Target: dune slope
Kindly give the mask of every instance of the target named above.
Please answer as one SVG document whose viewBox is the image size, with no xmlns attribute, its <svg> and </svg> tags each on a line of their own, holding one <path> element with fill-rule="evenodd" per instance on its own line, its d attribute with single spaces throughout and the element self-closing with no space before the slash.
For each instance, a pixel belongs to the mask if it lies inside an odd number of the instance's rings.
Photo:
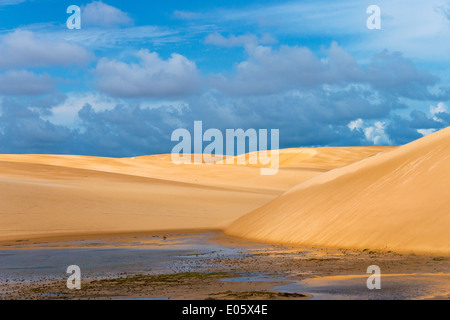
<svg viewBox="0 0 450 320">
<path fill-rule="evenodd" d="M 238 219 L 226 228 L 226 234 L 272 243 L 298 244 L 315 246 L 384 249 L 407 252 L 431 252 L 448 255 L 450 250 L 450 127 L 386 153 L 373 156 L 347 166 L 326 172 L 298 185 L 279 197 L 265 205 Z"/>
</svg>

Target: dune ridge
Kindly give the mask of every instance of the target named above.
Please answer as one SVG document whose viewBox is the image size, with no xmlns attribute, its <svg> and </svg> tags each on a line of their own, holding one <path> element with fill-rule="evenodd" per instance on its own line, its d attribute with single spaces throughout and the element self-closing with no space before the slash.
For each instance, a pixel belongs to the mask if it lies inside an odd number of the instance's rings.
<svg viewBox="0 0 450 320">
<path fill-rule="evenodd" d="M 294 187 L 279 197 L 231 223 L 225 230 L 226 234 L 265 242 L 330 247 L 393 250 L 401 252 L 422 252 L 450 255 L 450 126 L 440 131 L 388 152 L 370 157 L 346 166 L 332 170 L 312 178 Z"/>
</svg>

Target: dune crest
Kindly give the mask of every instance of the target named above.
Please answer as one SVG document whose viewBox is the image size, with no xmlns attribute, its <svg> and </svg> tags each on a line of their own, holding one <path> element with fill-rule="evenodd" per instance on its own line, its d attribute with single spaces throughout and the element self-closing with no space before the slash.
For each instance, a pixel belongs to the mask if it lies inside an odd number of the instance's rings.
<svg viewBox="0 0 450 320">
<path fill-rule="evenodd" d="M 226 234 L 266 242 L 331 247 L 392 250 L 402 252 L 418 252 L 450 255 L 450 127 L 388 152 L 370 157 L 344 167 L 332 170 L 301 183 L 267 204 L 236 220 L 225 229 Z"/>
</svg>

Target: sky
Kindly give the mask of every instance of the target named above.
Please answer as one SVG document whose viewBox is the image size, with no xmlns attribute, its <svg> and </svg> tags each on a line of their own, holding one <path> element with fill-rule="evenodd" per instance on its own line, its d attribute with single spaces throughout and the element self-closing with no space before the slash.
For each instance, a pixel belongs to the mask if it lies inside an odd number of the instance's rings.
<svg viewBox="0 0 450 320">
<path fill-rule="evenodd" d="M 170 152 L 174 144 L 170 139 L 173 131 L 179 128 L 193 129 L 194 121 L 203 120 L 203 128 L 232 129 L 279 129 L 281 148 L 300 147 L 376 145 L 401 145 L 448 126 L 450 121 L 450 1 L 445 0 L 267 1 L 175 1 L 109 0 L 101 1 L 29 0 L 0 0 L 0 153 L 49 153 L 123 157 Z M 381 29 L 369 29 L 365 23 L 371 14 L 365 11 L 372 4 L 381 9 Z M 72 15 L 66 11 L 71 4 L 81 7 L 81 29 L 68 29 L 66 21 Z"/>
</svg>

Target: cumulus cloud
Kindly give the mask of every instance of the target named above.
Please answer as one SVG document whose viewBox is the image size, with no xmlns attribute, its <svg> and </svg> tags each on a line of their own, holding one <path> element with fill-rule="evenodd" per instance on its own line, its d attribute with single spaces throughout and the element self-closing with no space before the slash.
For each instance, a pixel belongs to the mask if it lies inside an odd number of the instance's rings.
<svg viewBox="0 0 450 320">
<path fill-rule="evenodd" d="M 366 68 L 366 81 L 371 84 L 374 88 L 400 96 L 407 97 L 419 100 L 425 100 L 433 97 L 426 88 L 438 82 L 438 78 L 426 71 L 418 69 L 412 62 L 405 58 L 398 52 L 391 53 L 385 50 L 374 56 L 371 63 Z"/>
<path fill-rule="evenodd" d="M 208 40 L 211 44 L 223 46 L 244 46 L 248 57 L 239 63 L 231 74 L 224 73 L 210 77 L 208 83 L 203 82 L 196 64 L 184 56 L 174 53 L 166 59 L 153 52 L 143 49 L 121 59 L 101 58 L 93 71 L 96 84 L 103 93 L 78 95 L 70 93 L 67 97 L 52 98 L 56 92 L 39 99 L 32 96 L 51 92 L 53 83 L 49 76 L 15 69 L 0 73 L 0 94 L 27 95 L 31 97 L 3 100 L 0 115 L 0 152 L 32 152 L 71 153 L 113 156 L 127 156 L 171 151 L 170 137 L 172 130 L 180 127 L 189 129 L 195 120 L 203 120 L 205 128 L 280 129 L 280 147 L 385 144 L 403 144 L 450 124 L 450 116 L 443 101 L 431 107 L 429 113 L 415 110 L 408 117 L 392 116 L 394 110 L 406 107 L 403 97 L 415 100 L 446 101 L 442 98 L 434 99 L 426 88 L 438 82 L 433 76 L 417 68 L 400 54 L 384 51 L 363 64 L 334 42 L 319 55 L 304 47 L 287 46 L 273 47 L 261 45 L 261 39 L 251 35 L 226 37 L 218 34 Z M 65 63 L 37 54 L 37 59 L 27 63 L 29 67 Z M 30 48 L 37 44 L 33 33 L 19 35 L 31 42 Z M 13 65 L 20 63 L 0 55 L 0 64 Z M 8 48 L 8 43 L 3 37 L 0 48 Z M 53 106 L 42 110 L 46 100 Z M 159 101 L 164 100 L 157 106 L 146 107 Z"/>
<path fill-rule="evenodd" d="M 363 139 L 359 138 L 362 144 L 367 144 L 367 142 L 377 145 L 384 144 L 402 145 L 425 136 L 450 125 L 450 114 L 446 113 L 440 113 L 445 120 L 439 121 L 434 121 L 433 116 L 429 116 L 423 112 L 418 110 L 412 110 L 408 116 L 404 116 L 394 115 L 383 121 L 366 121 L 359 119 L 351 121 L 347 126 L 353 133 L 361 134 L 365 135 Z"/>
<path fill-rule="evenodd" d="M 365 128 L 364 129 L 364 133 L 367 140 L 372 142 L 375 145 L 388 145 L 392 144 L 392 143 L 389 138 L 385 131 L 386 127 L 386 122 L 376 121 L 373 126 L 369 126 Z"/>
<path fill-rule="evenodd" d="M 24 70 L 10 70 L 0 75 L 0 94 L 9 95 L 40 95 L 51 92 L 53 89 L 54 82 L 50 76 L 46 74 L 38 75 L 32 72 Z"/>
<path fill-rule="evenodd" d="M 112 99 L 105 95 L 89 95 L 77 101 L 75 96 L 59 102 L 55 100 L 49 115 L 36 109 L 41 102 L 32 97 L 24 103 L 9 98 L 0 103 L 0 152 L 25 153 L 65 153 L 120 157 L 170 152 L 173 145 L 170 140 L 171 132 L 179 127 L 191 130 L 195 120 L 202 120 L 204 128 L 216 128 L 225 132 L 226 129 L 280 129 L 280 148 L 380 144 L 403 144 L 419 138 L 424 134 L 450 125 L 450 113 L 438 113 L 444 122 L 434 121 L 431 115 L 415 110 L 407 116 L 390 115 L 391 110 L 399 107 L 388 98 L 379 104 L 373 104 L 366 91 L 330 92 L 318 92 L 306 93 L 294 90 L 285 93 L 263 96 L 247 96 L 231 97 L 218 92 L 210 91 L 187 97 L 176 103 L 163 103 L 149 107 L 135 101 Z M 78 126 L 68 126 L 70 117 L 77 117 Z"/>
<path fill-rule="evenodd" d="M 86 5 L 81 8 L 82 16 L 82 26 L 102 27 L 106 27 L 108 28 L 113 27 L 128 26 L 134 24 L 128 13 L 126 13 L 117 8 L 107 4 L 101 1 L 94 1 Z"/>
<path fill-rule="evenodd" d="M 363 124 L 364 124 L 362 119 L 360 117 L 359 119 L 352 121 L 348 124 L 348 128 L 352 131 L 355 130 L 361 130 L 363 128 Z"/>
<path fill-rule="evenodd" d="M 135 54 L 140 59 L 140 63 L 125 63 L 120 61 L 103 58 L 98 63 L 95 71 L 97 78 L 97 84 L 99 89 L 114 96 L 121 97 L 141 97 L 154 98 L 183 96 L 199 91 L 200 77 L 195 63 L 189 60 L 184 56 L 174 53 L 166 60 L 161 59 L 157 53 L 142 49 Z"/>
<path fill-rule="evenodd" d="M 307 48 L 281 46 L 279 50 L 273 50 L 272 48 L 263 46 L 257 46 L 250 51 L 248 60 L 242 62 L 237 65 L 235 74 L 231 75 L 218 75 L 212 79 L 218 89 L 224 92 L 232 94 L 269 94 L 301 86 L 305 87 L 316 85 L 320 80 L 323 70 L 323 66 L 319 59 Z"/>
<path fill-rule="evenodd" d="M 437 79 L 427 72 L 419 70 L 408 60 L 397 53 L 391 53 L 384 51 L 374 57 L 371 62 L 366 65 L 358 63 L 352 56 L 336 43 L 334 41 L 325 52 L 327 56 L 321 59 L 308 48 L 304 47 L 281 46 L 278 50 L 268 46 L 258 46 L 247 48 L 248 59 L 238 64 L 233 74 L 221 74 L 213 76 L 211 80 L 214 86 L 225 93 L 239 95 L 271 94 L 296 88 L 315 88 L 327 85 L 345 86 L 351 84 L 370 85 L 372 89 L 379 90 L 393 95 L 417 99 L 426 99 L 431 97 L 427 87 L 436 84 Z"/>
<path fill-rule="evenodd" d="M 372 124 L 366 124 L 362 119 L 358 119 L 350 122 L 347 126 L 351 131 L 361 132 L 364 133 L 364 138 L 365 136 L 366 141 L 374 145 L 391 145 L 392 143 L 386 131 L 387 123 L 380 121 L 376 121 Z"/>
<path fill-rule="evenodd" d="M 384 107 L 384 102 L 379 106 L 364 100 L 365 94 L 361 94 L 357 103 L 353 104 L 355 92 L 349 92 L 347 96 L 340 93 L 318 94 L 302 94 L 296 91 L 267 96 L 253 96 L 231 97 L 215 92 L 208 92 L 186 98 L 183 105 L 163 105 L 159 107 L 149 108 L 128 103 L 119 104 L 112 109 L 100 110 L 89 104 L 85 105 L 79 114 L 83 131 L 79 136 L 79 145 L 85 148 L 84 152 L 107 155 L 122 156 L 141 154 L 171 152 L 170 134 L 175 128 L 186 128 L 190 130 L 195 120 L 202 120 L 205 128 L 216 128 L 223 131 L 230 128 L 280 129 L 280 144 L 282 148 L 291 147 L 359 145 L 375 144 L 382 145 L 397 144 L 396 136 L 392 139 L 388 132 L 390 125 L 389 120 L 376 120 L 380 118 L 388 118 L 392 106 Z M 356 114 L 363 118 L 355 121 L 352 116 Z M 347 125 L 354 121 L 353 130 Z M 398 136 L 404 138 L 404 133 L 399 132 Z M 414 125 L 422 125 L 425 123 L 416 123 Z M 363 103 L 365 107 L 358 107 Z M 415 134 L 420 135 L 416 129 Z"/>
<path fill-rule="evenodd" d="M 55 124 L 67 126 L 73 128 L 77 127 L 79 124 L 78 113 L 84 105 L 89 104 L 93 106 L 95 111 L 100 111 L 113 109 L 117 104 L 122 103 L 120 99 L 113 98 L 107 95 L 96 92 L 73 92 L 64 97 L 66 99 L 61 99 L 56 103 L 52 103 L 51 111 L 45 118 Z"/>
<path fill-rule="evenodd" d="M 440 102 L 435 106 L 430 106 L 430 112 L 432 116 L 435 121 L 443 122 L 443 120 L 438 116 L 443 113 L 447 113 L 448 109 L 446 104 L 442 102 Z"/>
<path fill-rule="evenodd" d="M 439 113 L 447 112 L 447 106 L 442 102 L 440 102 L 436 105 L 438 106 L 430 106 L 430 113 L 434 116 Z"/>
<path fill-rule="evenodd" d="M 170 152 L 170 138 L 171 132 L 177 127 L 171 123 L 170 118 L 171 112 L 176 112 L 173 108 L 169 107 L 161 109 L 142 108 L 138 106 L 132 106 L 118 105 L 112 110 L 95 111 L 91 104 L 87 104 L 78 112 L 80 117 L 83 130 L 77 137 L 82 153 L 90 153 L 94 152 L 101 155 L 114 156 L 120 155 L 125 156 L 141 155 L 155 153 Z"/>
<path fill-rule="evenodd" d="M 54 41 L 38 37 L 31 31 L 16 30 L 3 36 L 0 41 L 0 69 L 19 67 L 19 68 L 34 67 L 41 67 L 57 65 L 83 65 L 90 59 L 90 55 L 83 47 L 62 40 Z"/>
<path fill-rule="evenodd" d="M 202 120 L 205 129 L 210 128 L 216 128 L 223 131 L 230 128 L 280 129 L 280 137 L 281 147 L 288 147 L 330 145 L 353 144 L 362 144 L 361 135 L 357 134 L 352 135 L 337 111 L 331 111 L 328 119 L 321 116 L 330 106 L 319 107 L 319 102 L 312 107 L 302 105 L 303 100 L 288 93 L 282 97 L 232 98 L 216 93 L 209 92 L 188 98 L 183 105 L 163 105 L 157 108 L 148 108 L 132 104 L 118 104 L 115 108 L 107 110 L 95 110 L 94 106 L 87 104 L 80 110 L 79 115 L 82 131 L 78 136 L 79 142 L 78 146 L 84 148 L 83 153 L 90 153 L 113 156 L 126 156 L 142 154 L 170 152 L 173 145 L 170 140 L 171 133 L 174 129 L 181 128 L 191 129 L 195 120 Z M 327 123 L 334 115 L 333 125 Z"/>
<path fill-rule="evenodd" d="M 5 153 L 67 153 L 73 147 L 72 134 L 70 130 L 64 127 L 55 125 L 48 121 L 43 120 L 39 112 L 14 101 L 14 99 L 4 99 L 1 102 L 0 129 L 0 152 Z"/>
</svg>

